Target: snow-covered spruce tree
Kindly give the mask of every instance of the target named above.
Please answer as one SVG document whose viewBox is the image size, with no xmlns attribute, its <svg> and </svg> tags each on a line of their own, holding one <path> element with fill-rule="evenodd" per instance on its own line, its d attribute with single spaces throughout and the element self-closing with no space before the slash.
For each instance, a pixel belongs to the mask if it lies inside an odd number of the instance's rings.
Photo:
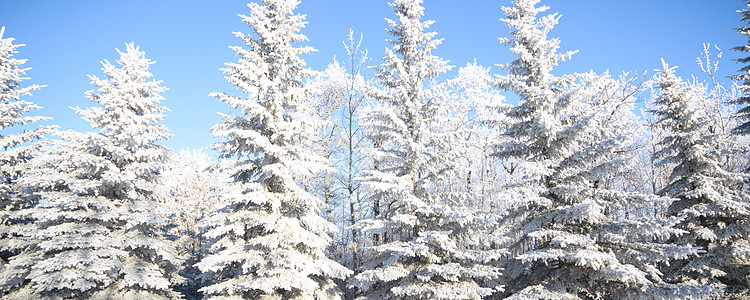
<svg viewBox="0 0 750 300">
<path fill-rule="evenodd" d="M 705 87 L 697 84 L 685 84 L 665 62 L 655 81 L 658 91 L 654 100 L 657 108 L 651 112 L 660 118 L 656 124 L 672 132 L 660 142 L 665 147 L 654 155 L 660 164 L 671 163 L 675 165 L 670 175 L 670 183 L 659 193 L 679 199 L 669 207 L 669 214 L 683 218 L 678 227 L 689 232 L 675 240 L 676 244 L 700 247 L 703 252 L 699 257 L 672 262 L 666 273 L 668 280 L 694 282 L 725 290 L 724 294 L 716 297 L 723 299 L 747 299 L 750 295 L 750 206 L 748 193 L 740 188 L 747 175 L 726 171 L 721 168 L 721 155 L 714 147 L 717 134 L 711 134 L 709 128 L 709 118 L 699 111 L 706 92 Z"/>
<path fill-rule="evenodd" d="M 229 82 L 243 91 L 243 98 L 215 92 L 214 97 L 241 111 L 238 116 L 222 115 L 225 120 L 212 128 L 213 135 L 225 140 L 212 146 L 219 151 L 225 167 L 229 169 L 232 179 L 224 194 L 226 204 L 203 223 L 204 236 L 209 242 L 209 254 L 198 263 L 205 285 L 201 290 L 207 298 L 233 297 L 237 298 L 332 299 L 341 297 L 341 291 L 333 280 L 346 278 L 352 272 L 325 256 L 325 249 L 331 243 L 329 233 L 335 230 L 330 222 L 319 216 L 321 201 L 298 185 L 295 180 L 320 171 L 324 165 L 323 159 L 304 146 L 307 140 L 313 137 L 318 127 L 309 117 L 309 93 L 303 84 L 303 79 L 310 75 L 301 56 L 313 50 L 309 47 L 296 47 L 296 43 L 307 40 L 299 31 L 305 26 L 304 15 L 293 14 L 299 0 L 266 0 L 261 3 L 249 3 L 250 16 L 240 15 L 255 33 L 250 35 L 235 33 L 249 48 L 231 47 L 241 59 L 235 63 L 230 63 L 223 69 Z"/>
<path fill-rule="evenodd" d="M 743 106 L 737 113 L 737 117 L 742 123 L 733 130 L 736 134 L 746 135 L 750 134 L 750 56 L 747 56 L 736 59 L 737 62 L 744 65 L 739 71 L 740 73 L 732 76 L 733 79 L 739 81 L 742 95 L 731 101 L 735 104 Z M 748 39 L 747 45 L 737 46 L 732 49 L 736 51 L 746 53 L 750 53 L 750 26 L 739 26 L 736 30 Z M 745 9 L 738 11 L 741 16 L 740 22 L 745 23 L 750 23 L 750 1 L 746 1 L 747 3 Z"/>
<path fill-rule="evenodd" d="M 497 157 L 518 159 L 524 180 L 508 192 L 521 203 L 501 222 L 498 232 L 503 232 L 513 239 L 509 249 L 513 254 L 506 267 L 507 285 L 504 295 L 514 299 L 624 299 L 628 298 L 682 296 L 689 287 L 673 286 L 662 283 L 656 264 L 669 257 L 684 257 L 695 253 L 697 249 L 676 247 L 657 243 L 681 232 L 666 225 L 647 219 L 615 222 L 616 215 L 610 212 L 626 205 L 648 205 L 650 197 L 627 193 L 605 185 L 604 179 L 624 168 L 627 161 L 620 153 L 626 148 L 636 124 L 627 121 L 607 123 L 607 115 L 613 113 L 609 106 L 596 104 L 605 96 L 599 93 L 599 85 L 609 76 L 590 73 L 555 76 L 551 71 L 559 62 L 570 57 L 574 52 L 558 53 L 559 40 L 546 37 L 559 18 L 556 13 L 537 18 L 538 14 L 547 10 L 546 6 L 536 7 L 540 0 L 516 0 L 513 7 L 504 7 L 506 24 L 511 28 L 511 37 L 501 39 L 519 57 L 510 64 L 502 66 L 510 74 L 497 77 L 497 85 L 502 89 L 511 90 L 519 96 L 519 104 L 509 110 L 508 116 L 516 121 L 506 129 L 507 141 L 498 145 Z"/>
<path fill-rule="evenodd" d="M 387 49 L 381 65 L 376 68 L 376 76 L 383 88 L 375 94 L 377 106 L 362 119 L 363 126 L 375 146 L 367 154 L 377 161 L 376 168 L 365 170 L 363 181 L 374 193 L 373 200 L 381 204 L 381 212 L 373 218 L 361 221 L 360 225 L 365 233 L 380 235 L 382 244 L 373 247 L 375 256 L 365 261 L 356 274 L 349 282 L 349 286 L 357 289 L 358 297 L 366 299 L 479 299 L 495 292 L 496 280 L 500 274 L 497 268 L 483 265 L 478 262 L 490 258 L 492 252 L 470 251 L 473 231 L 481 224 L 469 210 L 461 208 L 453 199 L 435 194 L 435 185 L 448 163 L 443 155 L 444 141 L 439 132 L 442 102 L 445 97 L 443 85 L 435 83 L 436 77 L 449 69 L 448 62 L 430 54 L 443 40 L 434 38 L 435 32 L 425 32 L 434 21 L 420 21 L 424 13 L 421 0 L 397 0 L 390 4 L 396 14 L 396 20 L 389 20 L 392 49 Z"/>
<path fill-rule="evenodd" d="M 22 77 L 30 68 L 21 68 L 26 60 L 12 57 L 23 44 L 13 44 L 14 38 L 4 38 L 5 27 L 1 27 L 0 32 L 0 297 L 22 283 L 30 267 L 31 260 L 17 260 L 12 264 L 8 264 L 8 259 L 35 244 L 35 240 L 29 238 L 30 221 L 29 210 L 34 205 L 36 198 L 20 194 L 16 180 L 24 171 L 25 165 L 31 158 L 36 144 L 26 144 L 40 139 L 46 134 L 53 130 L 54 126 L 41 126 L 34 129 L 14 132 L 10 129 L 48 119 L 40 116 L 26 116 L 28 112 L 40 109 L 36 104 L 20 99 L 26 96 L 31 96 L 32 92 L 41 89 L 40 85 L 33 85 L 22 87 L 22 83 L 26 78 Z"/>
<path fill-rule="evenodd" d="M 35 164 L 35 169 L 21 178 L 18 182 L 41 195 L 41 200 L 34 213 L 36 230 L 32 237 L 38 240 L 38 245 L 25 255 L 39 258 L 28 276 L 31 284 L 15 291 L 8 297 L 23 299 L 39 298 L 60 299 L 169 299 L 181 297 L 171 288 L 182 280 L 177 273 L 182 260 L 175 255 L 176 247 L 172 237 L 167 235 L 169 208 L 158 201 L 154 192 L 164 163 L 168 157 L 168 149 L 156 144 L 170 137 L 167 127 L 158 123 L 164 119 L 167 108 L 159 105 L 165 90 L 160 81 L 153 80 L 149 68 L 152 62 L 131 42 L 124 52 L 119 51 L 119 68 L 105 60 L 102 64 L 105 77 L 88 76 L 96 89 L 86 92 L 87 98 L 100 105 L 86 109 L 73 108 L 99 132 L 82 133 L 71 131 L 60 132 L 54 146 L 48 149 L 46 157 Z"/>
</svg>

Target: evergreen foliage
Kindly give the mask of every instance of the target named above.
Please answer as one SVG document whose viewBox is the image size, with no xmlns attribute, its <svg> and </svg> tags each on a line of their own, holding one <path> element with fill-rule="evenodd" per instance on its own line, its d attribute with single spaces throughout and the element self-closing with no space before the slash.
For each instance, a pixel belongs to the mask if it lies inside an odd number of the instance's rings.
<svg viewBox="0 0 750 300">
<path fill-rule="evenodd" d="M 448 162 L 444 153 L 446 138 L 438 129 L 442 123 L 445 86 L 435 82 L 436 77 L 449 69 L 448 62 L 430 53 L 443 41 L 435 38 L 436 32 L 425 32 L 434 22 L 420 20 L 424 13 L 421 0 L 397 0 L 390 4 L 396 15 L 395 21 L 388 19 L 391 48 L 387 48 L 382 64 L 376 68 L 376 76 L 383 88 L 374 95 L 377 106 L 363 117 L 363 126 L 374 146 L 367 153 L 375 162 L 372 169 L 366 170 L 362 181 L 373 191 L 372 200 L 380 204 L 373 218 L 360 221 L 364 232 L 378 236 L 377 244 L 373 247 L 374 257 L 364 263 L 357 274 L 349 282 L 349 286 L 356 288 L 361 298 L 374 299 L 479 299 L 494 293 L 500 273 L 498 268 L 481 264 L 499 258 L 496 253 L 489 251 L 473 251 L 477 241 L 471 237 L 475 230 L 486 224 L 451 197 L 443 197 L 435 192 L 436 184 L 447 168 Z"/>
<path fill-rule="evenodd" d="M 750 104 L 750 77 L 750 56 L 747 56 L 736 59 L 737 62 L 744 65 L 739 71 L 740 73 L 732 76 L 732 78 L 740 83 L 740 89 L 742 93 L 739 97 L 733 99 L 733 103 L 743 106 L 736 114 L 737 118 L 743 122 L 734 129 L 736 134 L 746 135 L 750 133 Z M 740 46 L 734 47 L 733 50 L 744 53 L 750 53 L 750 26 L 744 25 L 746 26 L 737 26 L 736 31 L 748 39 L 748 44 Z M 746 1 L 747 3 L 745 9 L 737 12 L 741 14 L 740 23 L 746 23 L 750 22 L 750 1 Z"/>
<path fill-rule="evenodd" d="M 747 192 L 740 188 L 747 178 L 746 174 L 731 172 L 721 168 L 722 159 L 719 152 L 714 148 L 719 134 L 710 134 L 709 119 L 705 113 L 701 113 L 699 104 L 705 100 L 706 89 L 698 84 L 687 84 L 675 75 L 675 68 L 664 63 L 655 81 L 658 90 L 654 101 L 657 106 L 653 113 L 659 117 L 657 125 L 672 132 L 660 142 L 665 147 L 654 155 L 658 163 L 675 165 L 669 177 L 670 183 L 658 193 L 678 199 L 669 208 L 669 214 L 681 218 L 677 227 L 688 232 L 673 241 L 677 244 L 699 247 L 702 253 L 696 258 L 678 260 L 669 267 L 667 274 L 671 280 L 691 282 L 724 290 L 722 298 L 743 299 L 749 297 L 750 281 L 750 210 Z"/>
<path fill-rule="evenodd" d="M 223 202 L 227 204 L 204 221 L 204 237 L 209 240 L 209 255 L 203 258 L 197 265 L 202 272 L 205 285 L 201 290 L 207 298 L 335 299 L 341 297 L 341 291 L 333 280 L 345 278 L 352 272 L 325 256 L 324 250 L 331 243 L 329 233 L 334 231 L 333 225 L 318 215 L 322 202 L 294 181 L 320 171 L 324 165 L 322 158 L 304 146 L 319 125 L 314 122 L 309 111 L 309 93 L 301 81 L 310 75 L 301 56 L 313 50 L 309 47 L 297 47 L 295 43 L 307 40 L 299 31 L 305 26 L 304 15 L 293 14 L 299 0 L 266 0 L 259 3 L 249 3 L 250 16 L 240 15 L 245 23 L 253 30 L 253 34 L 235 33 L 248 47 L 231 47 L 240 58 L 238 62 L 230 63 L 223 69 L 229 82 L 244 92 L 243 97 L 232 96 L 226 93 L 213 93 L 214 97 L 241 112 L 237 116 L 222 114 L 223 121 L 212 128 L 213 135 L 224 140 L 213 146 L 225 160 L 221 163 L 232 176 L 232 181 L 223 192 Z"/>
<path fill-rule="evenodd" d="M 43 87 L 38 85 L 22 86 L 23 81 L 29 78 L 23 77 L 29 69 L 21 67 L 27 60 L 13 57 L 24 44 L 13 44 L 14 39 L 4 37 L 5 26 L 0 29 L 0 297 L 23 282 L 34 260 L 18 259 L 9 264 L 9 260 L 35 244 L 35 240 L 29 237 L 33 232 L 34 227 L 29 224 L 31 220 L 31 209 L 38 198 L 20 192 L 20 187 L 17 183 L 17 178 L 28 171 L 28 164 L 39 144 L 29 143 L 42 139 L 44 135 L 53 131 L 56 126 L 40 126 L 34 129 L 14 130 L 18 127 L 25 129 L 35 122 L 47 120 L 46 117 L 25 115 L 41 108 L 33 103 L 22 99 Z"/>
<path fill-rule="evenodd" d="M 696 249 L 676 247 L 661 243 L 682 232 L 670 227 L 675 220 L 657 221 L 647 218 L 616 221 L 616 215 L 624 206 L 644 207 L 662 199 L 622 191 L 604 181 L 626 167 L 627 157 L 623 155 L 638 126 L 628 118 L 613 120 L 612 116 L 619 113 L 601 90 L 610 80 L 608 74 L 600 75 L 590 73 L 555 76 L 551 72 L 558 63 L 570 57 L 575 52 L 558 53 L 560 40 L 546 36 L 559 20 L 557 13 L 537 18 L 548 6 L 536 6 L 540 0 L 516 0 L 513 7 L 504 7 L 506 22 L 511 30 L 511 37 L 501 39 L 518 57 L 512 63 L 501 66 L 510 73 L 496 78 L 499 88 L 512 91 L 520 97 L 519 104 L 509 110 L 508 117 L 515 121 L 504 132 L 509 138 L 499 145 L 495 156 L 519 159 L 523 178 L 520 184 L 509 189 L 510 198 L 521 198 L 519 206 L 504 218 L 499 231 L 514 238 L 510 250 L 516 255 L 507 264 L 508 290 L 504 295 L 514 299 L 540 299 L 549 298 L 584 299 L 590 298 L 675 297 L 694 290 L 692 286 L 673 286 L 663 283 L 657 264 L 667 258 L 674 257 L 685 258 L 696 254 Z M 610 100 L 618 104 L 624 104 L 626 114 L 629 108 L 625 99 Z"/>
<path fill-rule="evenodd" d="M 167 234 L 169 208 L 155 197 L 154 191 L 169 150 L 156 144 L 170 137 L 167 128 L 159 123 L 165 116 L 167 109 L 159 104 L 166 89 L 153 79 L 148 67 L 153 63 L 144 57 L 144 53 L 131 43 L 126 45 L 126 52 L 120 52 L 120 69 L 106 61 L 102 62 L 105 77 L 88 76 L 96 89 L 86 92 L 87 98 L 100 105 L 86 109 L 73 108 L 99 133 L 58 132 L 59 138 L 44 158 L 36 162 L 34 171 L 26 174 L 20 181 L 25 188 L 38 193 L 42 197 L 34 212 L 36 227 L 32 236 L 39 244 L 23 254 L 23 258 L 36 260 L 27 278 L 30 284 L 13 292 L 9 298 L 94 299 L 171 299 L 180 297 L 172 288 L 183 280 L 177 273 L 181 263 L 172 237 Z"/>
<path fill-rule="evenodd" d="M 368 55 L 350 29 L 345 63 L 336 60 L 320 73 L 307 68 L 305 57 L 316 50 L 306 45 L 306 16 L 296 12 L 301 0 L 254 0 L 240 16 L 250 33 L 234 32 L 242 44 L 230 48 L 238 57 L 221 69 L 234 90 L 209 94 L 228 107 L 210 131 L 216 139 L 211 152 L 174 152 L 161 145 L 172 136 L 162 123 L 169 110 L 161 104 L 167 88 L 152 77 L 150 60 L 131 42 L 114 64 L 102 61 L 104 77 L 88 76 L 94 88 L 84 94 L 97 105 L 86 109 L 72 108 L 95 132 L 57 131 L 57 126 L 38 126 L 49 118 L 33 115 L 40 107 L 26 99 L 44 86 L 26 84 L 26 60 L 15 58 L 20 46 L 0 28 L 0 299 L 650 299 L 750 299 L 750 205 L 747 145 L 750 135 L 750 56 L 750 0 L 745 0 L 737 31 L 749 44 L 736 47 L 741 65 L 730 87 L 716 77 L 722 50 L 705 42 L 698 63 L 710 82 L 684 81 L 665 62 L 652 81 L 628 75 L 590 72 L 563 74 L 554 70 L 577 51 L 560 52 L 560 40 L 549 36 L 561 17 L 536 0 L 515 0 L 502 11 L 511 35 L 500 40 L 516 56 L 496 75 L 475 60 L 451 75 L 449 61 L 436 55 L 442 41 L 432 29 L 435 21 L 424 21 L 423 0 L 390 0 L 395 17 L 387 20 L 388 47 L 374 71 L 376 80 L 367 80 Z M 645 93 L 644 85 L 652 89 L 643 112 L 634 112 Z"/>
</svg>

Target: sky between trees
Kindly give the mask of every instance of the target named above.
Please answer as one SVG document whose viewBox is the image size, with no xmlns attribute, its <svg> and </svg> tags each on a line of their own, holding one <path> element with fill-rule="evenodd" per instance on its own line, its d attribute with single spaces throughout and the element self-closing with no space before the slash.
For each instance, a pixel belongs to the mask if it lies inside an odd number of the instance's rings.
<svg viewBox="0 0 750 300">
<path fill-rule="evenodd" d="M 219 69 L 236 57 L 227 46 L 239 44 L 232 32 L 246 29 L 236 14 L 249 12 L 244 1 L 132 1 L 118 2 L 86 1 L 64 2 L 31 0 L 27 1 L 3 1 L 0 5 L 0 20 L 6 28 L 6 35 L 27 46 L 20 48 L 19 58 L 29 59 L 26 66 L 33 68 L 28 74 L 35 83 L 48 86 L 34 94 L 34 102 L 45 108 L 39 113 L 49 117 L 63 129 L 87 131 L 89 127 L 68 106 L 88 107 L 91 103 L 83 95 L 91 87 L 86 75 L 101 73 L 100 60 L 107 59 L 112 63 L 116 58 L 115 48 L 124 49 L 125 43 L 134 42 L 154 61 L 153 73 L 168 89 L 164 103 L 170 110 L 164 124 L 176 135 L 164 144 L 174 149 L 205 147 L 217 141 L 210 136 L 209 127 L 221 120 L 216 112 L 229 113 L 228 109 L 207 95 L 212 91 L 233 90 Z M 690 74 L 701 74 L 696 58 L 700 55 L 704 41 L 716 45 L 724 51 L 717 77 L 722 80 L 736 71 L 737 65 L 730 60 L 739 56 L 729 48 L 745 43 L 732 28 L 737 26 L 737 10 L 742 8 L 742 2 L 733 0 L 703 1 L 660 1 L 638 0 L 624 2 L 587 0 L 583 1 L 552 0 L 544 3 L 563 16 L 551 35 L 562 39 L 561 50 L 581 50 L 572 60 L 561 64 L 555 72 L 610 71 L 614 76 L 626 71 L 654 74 L 653 70 L 661 67 L 660 57 L 678 66 L 677 74 L 689 80 Z M 445 40 L 435 53 L 457 67 L 440 77 L 445 80 L 454 75 L 458 68 L 475 60 L 495 74 L 503 73 L 495 65 L 510 62 L 514 56 L 497 39 L 508 35 L 508 28 L 499 20 L 502 16 L 501 6 L 511 6 L 510 0 L 474 0 L 458 4 L 453 1 L 425 1 L 425 19 L 435 20 L 432 30 Z M 363 36 L 363 46 L 372 58 L 366 65 L 379 65 L 386 46 L 386 18 L 393 16 L 387 1 L 303 1 L 297 11 L 308 16 L 303 33 L 310 39 L 306 44 L 319 50 L 304 57 L 311 69 L 322 71 L 335 57 L 343 58 L 346 53 L 343 45 L 350 28 Z M 375 72 L 367 71 L 365 75 L 371 78 Z M 511 93 L 503 93 L 511 100 Z"/>
</svg>

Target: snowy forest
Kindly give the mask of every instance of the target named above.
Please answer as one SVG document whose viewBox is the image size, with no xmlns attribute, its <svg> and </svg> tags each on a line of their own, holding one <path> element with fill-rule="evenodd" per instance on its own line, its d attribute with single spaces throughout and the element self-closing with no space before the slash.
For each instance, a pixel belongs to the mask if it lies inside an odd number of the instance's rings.
<svg viewBox="0 0 750 300">
<path fill-rule="evenodd" d="M 102 61 L 100 73 L 89 75 L 91 107 L 71 109 L 92 127 L 87 133 L 57 127 L 31 95 L 44 87 L 27 77 L 22 45 L 0 31 L 0 299 L 750 299 L 750 72 L 750 0 L 737 17 L 737 32 L 749 41 L 730 50 L 744 54 L 730 66 L 737 71 L 728 81 L 715 76 L 723 51 L 707 43 L 697 62 L 703 72 L 683 80 L 665 56 L 660 69 L 642 74 L 577 73 L 561 74 L 554 68 L 574 58 L 576 51 L 561 50 L 561 40 L 548 34 L 563 18 L 538 0 L 513 0 L 498 13 L 508 30 L 496 34 L 516 58 L 485 67 L 475 62 L 456 67 L 434 53 L 442 41 L 419 0 L 391 0 L 393 15 L 385 16 L 389 47 L 374 59 L 361 46 L 362 36 L 352 31 L 345 42 L 347 54 L 322 70 L 308 69 L 304 57 L 316 49 L 305 45 L 305 15 L 295 12 L 300 0 L 260 0 L 249 3 L 236 20 L 247 24 L 237 35 L 236 59 L 220 69 L 236 90 L 216 91 L 206 100 L 223 102 L 229 109 L 209 131 L 219 141 L 202 150 L 175 151 L 162 145 L 173 136 L 162 122 L 170 110 L 162 104 L 166 88 L 149 69 L 153 63 L 136 43 L 125 44 L 115 62 Z"/>
</svg>

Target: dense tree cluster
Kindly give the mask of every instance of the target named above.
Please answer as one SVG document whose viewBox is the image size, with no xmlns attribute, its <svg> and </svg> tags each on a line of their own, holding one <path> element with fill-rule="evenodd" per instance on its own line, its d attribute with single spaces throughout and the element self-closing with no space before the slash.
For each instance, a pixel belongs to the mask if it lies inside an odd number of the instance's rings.
<svg viewBox="0 0 750 300">
<path fill-rule="evenodd" d="M 250 31 L 235 33 L 243 45 L 230 47 L 239 58 L 221 70 L 239 92 L 217 92 L 210 95 L 231 108 L 210 131 L 219 141 L 209 147 L 220 155 L 216 161 L 202 151 L 173 152 L 160 144 L 172 137 L 162 122 L 168 111 L 160 95 L 168 89 L 148 71 L 152 63 L 136 45 L 127 43 L 115 64 L 102 61 L 103 77 L 88 76 L 94 88 L 85 94 L 96 106 L 72 109 L 92 126 L 93 132 L 62 131 L 56 126 L 30 126 L 50 119 L 26 114 L 41 108 L 25 99 L 42 86 L 24 84 L 24 59 L 13 58 L 21 45 L 0 35 L 0 299 L 665 299 L 750 299 L 750 160 L 746 154 L 750 124 L 750 58 L 739 58 L 740 67 L 733 86 L 726 89 L 713 78 L 718 62 L 706 44 L 699 64 L 712 81 L 683 81 L 665 61 L 650 81 L 636 76 L 587 73 L 560 74 L 554 68 L 573 57 L 576 51 L 559 52 L 561 40 L 547 36 L 560 19 L 538 0 L 514 0 L 502 13 L 510 34 L 500 39 L 517 58 L 500 66 L 498 75 L 475 62 L 456 69 L 434 53 L 441 43 L 425 16 L 422 0 L 395 0 L 390 4 L 396 17 L 387 20 L 389 45 L 369 80 L 364 73 L 370 58 L 352 31 L 345 46 L 349 56 L 321 71 L 309 70 L 303 57 L 315 49 L 305 46 L 305 16 L 295 12 L 300 0 L 261 0 L 248 4 L 249 14 L 240 16 Z M 742 23 L 750 22 L 750 1 L 740 14 Z M 750 26 L 739 26 L 737 32 L 750 37 Z M 750 53 L 750 42 L 734 49 Z M 637 111 L 639 100 L 645 100 L 645 110 Z M 506 94 L 518 102 L 506 103 Z"/>
</svg>

